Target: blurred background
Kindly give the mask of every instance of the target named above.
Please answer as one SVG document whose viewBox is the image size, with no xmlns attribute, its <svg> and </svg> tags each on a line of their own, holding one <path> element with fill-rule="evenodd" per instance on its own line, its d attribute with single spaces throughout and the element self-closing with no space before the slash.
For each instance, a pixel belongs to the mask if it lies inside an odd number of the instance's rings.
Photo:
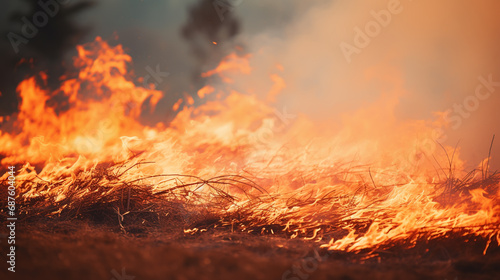
<svg viewBox="0 0 500 280">
<path fill-rule="evenodd" d="M 448 127 L 434 139 L 450 146 L 460 145 L 462 156 L 474 166 L 487 156 L 492 136 L 500 137 L 500 18 L 498 14 L 500 2 L 493 0 L 472 1 L 390 0 L 365 1 L 233 0 L 184 0 L 154 1 L 150 0 L 62 1 L 49 0 L 27 1 L 5 1 L 0 12 L 1 31 L 0 52 L 0 116 L 15 115 L 19 101 L 15 90 L 20 81 L 41 71 L 48 74 L 47 88 L 57 89 L 62 76 L 73 72 L 71 57 L 76 54 L 75 45 L 93 41 L 97 35 L 113 45 L 121 44 L 134 61 L 131 67 L 136 77 L 147 77 L 154 68 L 169 73 L 155 87 L 165 93 L 154 112 L 144 111 L 141 122 L 151 124 L 171 121 L 175 116 L 171 106 L 180 98 L 190 94 L 199 105 L 196 92 L 208 82 L 200 74 L 215 67 L 222 58 L 233 52 L 252 53 L 252 74 L 237 80 L 234 86 L 242 91 L 264 96 L 269 86 L 268 77 L 272 68 L 279 64 L 283 66 L 281 75 L 287 86 L 276 102 L 276 108 L 286 107 L 289 113 L 306 115 L 316 121 L 336 126 L 346 116 L 367 107 L 381 108 L 373 112 L 382 124 L 386 118 L 405 120 L 448 121 Z M 32 38 L 24 38 L 23 31 L 26 21 L 45 20 L 34 16 L 47 10 L 52 13 Z M 500 168 L 498 138 L 493 148 L 493 168 Z M 55 94 L 52 102 L 56 107 L 60 98 Z"/>
</svg>

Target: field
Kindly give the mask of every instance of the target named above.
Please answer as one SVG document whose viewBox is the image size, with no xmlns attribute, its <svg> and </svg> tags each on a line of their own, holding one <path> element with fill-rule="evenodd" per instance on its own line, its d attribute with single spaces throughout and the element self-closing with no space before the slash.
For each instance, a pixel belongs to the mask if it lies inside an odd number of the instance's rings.
<svg viewBox="0 0 500 280">
<path fill-rule="evenodd" d="M 101 225 L 92 225 L 82 222 L 50 223 L 19 225 L 18 265 L 16 274 L 3 279 L 149 279 L 349 279 L 496 279 L 500 273 L 500 251 L 497 245 L 490 249 L 487 256 L 482 255 L 486 240 L 477 240 L 464 243 L 464 239 L 448 238 L 420 244 L 415 248 L 407 250 L 401 249 L 381 250 L 379 258 L 362 261 L 364 253 L 327 252 L 323 249 L 318 249 L 316 243 L 287 239 L 280 237 L 232 233 L 226 230 L 216 230 L 195 236 L 185 235 L 178 232 L 151 231 L 139 234 L 125 234 Z"/>
</svg>

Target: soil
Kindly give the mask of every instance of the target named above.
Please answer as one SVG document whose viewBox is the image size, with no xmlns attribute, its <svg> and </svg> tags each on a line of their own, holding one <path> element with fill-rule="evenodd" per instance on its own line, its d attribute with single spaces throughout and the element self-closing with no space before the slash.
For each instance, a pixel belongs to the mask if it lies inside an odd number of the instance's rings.
<svg viewBox="0 0 500 280">
<path fill-rule="evenodd" d="M 404 249 L 403 245 L 372 251 L 353 253 L 327 250 L 319 248 L 319 242 L 286 238 L 285 236 L 238 233 L 225 229 L 216 229 L 191 235 L 178 231 L 153 230 L 137 233 L 123 232 L 115 228 L 77 221 L 71 222 L 18 224 L 16 231 L 16 273 L 8 272 L 6 262 L 2 261 L 0 279 L 107 279 L 119 280 L 164 279 L 239 279 L 277 279 L 294 280 L 317 279 L 467 279 L 500 279 L 500 248 L 493 240 L 483 256 L 486 240 L 454 237 L 419 242 L 414 248 Z M 0 232 L 2 243 L 2 259 L 6 259 L 7 233 L 6 227 L 2 226 Z"/>
</svg>

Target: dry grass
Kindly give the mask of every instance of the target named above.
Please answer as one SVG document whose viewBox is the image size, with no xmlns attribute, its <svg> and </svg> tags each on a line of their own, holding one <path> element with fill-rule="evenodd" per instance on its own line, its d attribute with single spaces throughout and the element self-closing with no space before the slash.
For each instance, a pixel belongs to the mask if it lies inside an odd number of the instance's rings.
<svg viewBox="0 0 500 280">
<path fill-rule="evenodd" d="M 300 238 L 290 239 L 299 227 L 309 236 L 319 227 L 323 240 L 344 237 L 348 232 L 340 227 L 348 224 L 362 235 L 374 221 L 367 219 L 353 219 L 348 216 L 359 210 L 358 197 L 369 197 L 369 185 L 383 194 L 372 199 L 373 203 L 382 198 L 386 187 L 372 179 L 367 182 L 342 182 L 352 186 L 354 190 L 352 194 L 330 191 L 317 198 L 308 192 L 300 193 L 269 194 L 255 180 L 240 176 L 219 176 L 208 179 L 178 174 L 163 174 L 150 177 L 127 176 L 136 165 L 104 165 L 85 171 L 48 181 L 38 178 L 18 182 L 19 193 L 17 197 L 19 225 L 19 276 L 29 278 L 35 276 L 39 279 L 111 279 L 111 269 L 119 271 L 123 267 L 137 279 L 155 279 L 170 275 L 172 279 L 281 279 L 284 272 L 302 264 L 303 259 L 319 254 L 327 256 L 310 275 L 312 279 L 420 279 L 425 278 L 446 279 L 490 279 L 500 273 L 500 248 L 495 239 L 491 240 L 477 235 L 482 230 L 500 230 L 499 224 L 488 224 L 478 227 L 450 228 L 445 235 L 434 236 L 435 228 L 421 228 L 411 233 L 416 244 L 403 240 L 396 240 L 374 249 L 365 249 L 357 252 L 331 251 L 318 248 L 318 243 Z M 500 181 L 500 174 L 495 172 L 478 178 L 475 174 L 477 170 L 460 179 L 450 176 L 435 186 L 435 199 L 443 208 L 455 204 L 470 204 L 473 209 L 470 191 L 481 187 L 496 206 L 500 203 L 496 195 Z M 285 226 L 289 221 L 302 216 L 302 222 Z M 2 182 L 1 197 L 6 197 L 6 182 Z M 328 213 L 314 213 L 326 206 L 330 207 Z M 58 196 L 58 190 L 64 190 L 65 197 Z M 487 255 L 482 254 L 487 243 L 489 247 Z M 153 181 L 165 186 L 156 189 Z M 5 208 L 1 208 L 0 215 L 6 217 Z M 279 211 L 284 206 L 291 211 Z M 183 230 L 197 228 L 187 233 Z M 290 210 L 297 208 L 304 212 Z M 53 271 L 59 271 L 56 278 Z"/>
<path fill-rule="evenodd" d="M 297 233 L 299 229 L 303 236 L 313 236 L 315 230 L 326 240 L 332 237 L 337 239 L 348 233 L 341 226 L 348 224 L 362 235 L 374 221 L 370 219 L 353 219 L 348 217 L 361 209 L 354 201 L 355 196 L 366 196 L 367 188 L 366 184 L 372 184 L 380 191 L 384 186 L 377 186 L 370 174 L 371 182 L 356 186 L 354 194 L 339 193 L 332 191 L 315 198 L 310 193 L 269 194 L 253 180 L 239 175 L 228 175 L 205 179 L 194 176 L 178 174 L 166 174 L 143 177 L 127 176 L 133 168 L 146 163 L 138 163 L 130 166 L 102 164 L 90 171 L 82 171 L 74 175 L 49 181 L 38 178 L 19 182 L 18 189 L 25 191 L 18 194 L 17 201 L 18 207 L 17 211 L 19 220 L 29 222 L 50 221 L 59 222 L 79 220 L 106 226 L 128 233 L 140 233 L 156 231 L 180 232 L 184 229 L 194 229 L 191 234 L 223 228 L 232 231 L 265 234 L 274 234 L 289 237 Z M 449 207 L 452 203 L 472 205 L 470 211 L 474 211 L 470 191 L 479 188 L 484 189 L 486 197 L 490 197 L 495 205 L 500 205 L 500 200 L 497 196 L 500 179 L 500 174 L 496 172 L 477 178 L 473 175 L 481 170 L 474 170 L 459 180 L 451 175 L 435 187 L 436 195 L 434 200 L 440 203 L 442 207 Z M 500 224 L 486 224 L 478 227 L 456 228 L 450 229 L 451 235 L 455 232 L 457 236 L 472 235 L 482 230 L 499 230 Z M 419 239 L 432 238 L 435 228 L 421 228 L 411 233 Z M 151 182 L 154 178 L 156 185 L 169 184 L 165 188 L 156 188 Z M 384 196 L 377 196 L 372 199 L 374 205 Z M 2 192 L 6 192 L 6 181 L 2 181 Z M 0 215 L 6 218 L 6 210 L 2 207 Z M 294 220 L 301 219 L 301 223 L 288 223 Z M 58 195 L 62 192 L 66 195 L 62 198 Z M 317 214 L 318 208 L 324 212 Z M 288 210 L 282 212 L 283 206 Z M 29 189 L 30 195 L 25 195 Z"/>
</svg>

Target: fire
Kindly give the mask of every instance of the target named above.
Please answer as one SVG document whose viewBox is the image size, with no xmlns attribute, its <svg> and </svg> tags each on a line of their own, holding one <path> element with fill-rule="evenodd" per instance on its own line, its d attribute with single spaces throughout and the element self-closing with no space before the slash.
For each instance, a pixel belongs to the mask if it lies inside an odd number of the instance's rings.
<svg viewBox="0 0 500 280">
<path fill-rule="evenodd" d="M 243 57 L 239 57 L 237 54 L 233 53 L 232 54 L 223 59 L 219 65 L 214 69 L 201 74 L 202 77 L 206 78 L 217 74 L 227 83 L 232 83 L 232 79 L 228 77 L 223 75 L 224 72 L 232 71 L 236 71 L 241 73 L 248 74 L 252 71 L 252 69 L 249 64 L 249 60 L 252 55 L 247 55 Z"/>
<path fill-rule="evenodd" d="M 185 200 L 198 207 L 213 207 L 212 211 L 218 215 L 218 226 L 228 226 L 233 230 L 271 234 L 285 233 L 292 238 L 312 239 L 333 250 L 357 251 L 365 249 L 375 249 L 402 241 L 412 246 L 421 238 L 439 238 L 458 231 L 462 235 L 475 235 L 500 241 L 499 175 L 478 172 L 464 173 L 458 150 L 451 147 L 442 147 L 442 152 L 435 152 L 428 145 L 434 131 L 446 125 L 444 121 L 399 122 L 391 112 L 398 94 L 388 94 L 378 103 L 343 118 L 343 128 L 333 132 L 301 115 L 286 123 L 278 117 L 272 103 L 286 88 L 286 81 L 277 74 L 269 75 L 270 88 L 265 102 L 255 95 L 207 84 L 196 92 L 201 99 L 217 91 L 222 93 L 196 108 L 191 94 L 177 101 L 172 108 L 176 112 L 184 105 L 170 124 L 159 123 L 153 127 L 142 125 L 138 119 L 145 105 L 153 109 L 165 93 L 136 85 L 128 67 L 131 59 L 120 46 L 112 47 L 98 37 L 95 42 L 79 47 L 74 63 L 79 72 L 77 76 L 66 79 L 58 90 L 49 92 L 43 88 L 44 74 L 24 80 L 17 89 L 22 101 L 16 115 L 6 119 L 0 135 L 0 154 L 4 155 L 1 165 L 24 164 L 18 179 L 28 182 L 21 190 L 22 200 L 41 199 L 49 206 L 53 201 L 64 205 L 46 215 L 56 215 L 72 207 L 75 199 L 82 199 L 98 190 L 89 187 L 78 189 L 77 182 L 87 179 L 105 164 L 113 174 L 100 177 L 107 189 L 97 195 L 104 197 L 121 186 L 141 182 L 159 196 L 166 194 L 184 195 Z M 203 77 L 220 76 L 225 83 L 232 83 L 229 72 L 249 75 L 252 71 L 250 54 L 242 57 L 232 54 L 223 60 L 217 68 L 203 73 Z M 52 106 L 50 102 L 57 94 L 62 95 L 69 109 L 65 110 Z M 185 229 L 186 233 L 204 232 L 208 229 L 199 226 Z M 49 188 L 37 189 L 46 181 Z M 284 67 L 278 64 L 277 69 L 284 72 Z"/>
<path fill-rule="evenodd" d="M 197 91 L 198 96 L 202 99 L 207 95 L 214 92 L 215 88 L 209 85 L 207 85 Z"/>
<path fill-rule="evenodd" d="M 129 133 L 134 135 L 142 134 L 150 128 L 140 125 L 137 120 L 141 112 L 140 105 L 149 99 L 150 104 L 153 108 L 162 96 L 162 92 L 137 87 L 126 77 L 127 65 L 132 59 L 123 52 L 122 46 L 112 47 L 98 37 L 95 42 L 87 45 L 78 47 L 78 56 L 74 61 L 75 66 L 80 69 L 77 77 L 69 79 L 63 82 L 59 90 L 52 92 L 45 91 L 37 83 L 35 76 L 22 82 L 17 89 L 22 100 L 21 104 L 13 125 L 15 129 L 10 133 L 2 132 L 0 140 L 3 144 L 0 153 L 7 155 L 3 164 L 23 162 L 28 162 L 32 164 L 43 163 L 52 157 L 56 161 L 66 157 L 78 155 L 95 157 L 100 160 L 105 160 L 117 151 L 116 139 Z M 62 112 L 56 112 L 56 108 L 51 107 L 46 104 L 56 94 L 62 94 L 72 109 Z M 41 72 L 42 82 L 47 77 Z M 89 118 L 91 115 L 100 117 Z"/>
</svg>

